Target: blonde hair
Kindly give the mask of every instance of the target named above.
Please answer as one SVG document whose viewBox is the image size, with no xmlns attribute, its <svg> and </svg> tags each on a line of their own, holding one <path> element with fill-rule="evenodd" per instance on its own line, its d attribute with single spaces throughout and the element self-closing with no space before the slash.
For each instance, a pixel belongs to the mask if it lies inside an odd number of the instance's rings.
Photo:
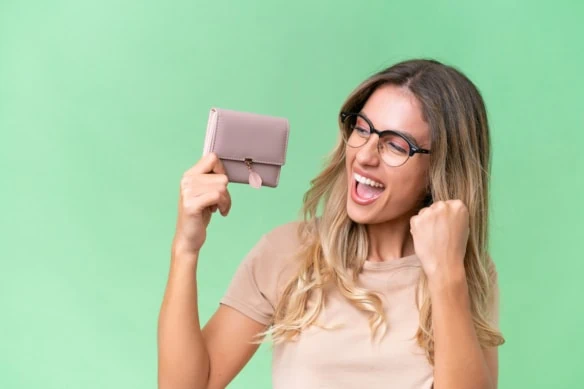
<svg viewBox="0 0 584 389">
<path fill-rule="evenodd" d="M 466 205 L 470 215 L 470 234 L 464 261 L 475 329 L 482 347 L 502 345 L 504 340 L 500 332 L 492 327 L 490 317 L 496 273 L 488 252 L 488 192 L 490 164 L 490 145 L 489 130 L 484 102 L 475 85 L 458 70 L 434 60 L 415 59 L 398 63 L 373 75 L 358 86 L 348 97 L 340 111 L 358 112 L 375 89 L 382 85 L 391 84 L 408 89 L 420 102 L 424 119 L 429 125 L 431 136 L 431 147 L 428 195 L 419 208 L 426 206 L 433 202 L 460 198 Z M 353 222 L 346 212 L 347 180 L 345 166 L 345 145 L 340 136 L 339 141 L 329 158 L 327 166 L 311 183 L 311 188 L 305 193 L 303 209 L 304 221 L 300 226 L 299 233 L 304 244 L 298 253 L 301 264 L 298 272 L 286 286 L 275 310 L 271 327 L 262 335 L 269 335 L 275 344 L 292 340 L 309 326 L 318 324 L 317 319 L 323 308 L 327 286 L 334 285 L 353 306 L 369 314 L 369 324 L 373 338 L 383 335 L 387 330 L 382 301 L 376 292 L 358 287 L 357 280 L 367 256 L 369 245 L 365 226 Z M 420 317 L 416 340 L 425 351 L 430 364 L 434 362 L 434 341 L 431 312 L 432 306 L 425 277 L 422 273 L 418 290 Z M 348 131 L 339 119 L 341 131 Z"/>
</svg>

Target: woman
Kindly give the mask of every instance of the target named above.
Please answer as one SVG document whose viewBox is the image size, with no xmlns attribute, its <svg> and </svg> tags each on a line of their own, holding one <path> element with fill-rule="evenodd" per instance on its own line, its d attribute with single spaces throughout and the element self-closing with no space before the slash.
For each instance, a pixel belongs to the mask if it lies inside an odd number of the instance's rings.
<svg viewBox="0 0 584 389">
<path fill-rule="evenodd" d="M 173 246 L 170 274 L 159 321 L 159 388 L 224 388 L 251 358 L 265 334 L 273 339 L 273 388 L 378 388 L 495 389 L 498 375 L 497 346 L 504 342 L 498 327 L 498 300 L 496 272 L 488 251 L 488 187 L 490 160 L 490 140 L 484 101 L 473 83 L 457 70 L 433 60 L 403 61 L 368 78 L 348 97 L 339 114 L 340 139 L 324 171 L 314 181 L 304 200 L 304 221 L 279 226 L 263 236 L 240 265 L 217 311 L 201 331 L 197 305 L 196 271 L 199 253 L 211 215 L 218 209 L 225 217 L 231 206 L 224 169 L 215 155 L 208 155 L 185 173 L 181 183 L 178 221 Z"/>
</svg>

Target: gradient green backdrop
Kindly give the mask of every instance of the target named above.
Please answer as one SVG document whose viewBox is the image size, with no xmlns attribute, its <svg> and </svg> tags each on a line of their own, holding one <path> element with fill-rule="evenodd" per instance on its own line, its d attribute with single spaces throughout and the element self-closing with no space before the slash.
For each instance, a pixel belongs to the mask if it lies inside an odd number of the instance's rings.
<svg viewBox="0 0 584 389">
<path fill-rule="evenodd" d="M 336 139 L 336 115 L 343 99 L 362 79 L 396 61 L 417 56 L 434 58 L 459 67 L 478 85 L 486 100 L 492 127 L 493 150 L 491 252 L 498 266 L 501 286 L 501 324 L 508 343 L 501 348 L 500 388 L 582 388 L 584 311 L 582 286 L 584 222 L 582 209 L 584 121 L 582 106 L 584 52 L 581 2 L 487 1 L 227 1 L 0 1 L 0 160 L 1 172 L 0 261 L 0 388 L 156 388 L 156 320 L 167 276 L 180 176 L 200 155 L 210 105 L 289 117 L 291 125 L 288 159 L 277 190 L 232 185 L 233 208 L 229 218 L 214 218 L 200 264 L 200 304 L 202 321 L 209 319 L 242 257 L 264 231 L 295 218 L 304 192 Z M 263 346 L 230 388 L 270 388 L 270 353 Z"/>
</svg>

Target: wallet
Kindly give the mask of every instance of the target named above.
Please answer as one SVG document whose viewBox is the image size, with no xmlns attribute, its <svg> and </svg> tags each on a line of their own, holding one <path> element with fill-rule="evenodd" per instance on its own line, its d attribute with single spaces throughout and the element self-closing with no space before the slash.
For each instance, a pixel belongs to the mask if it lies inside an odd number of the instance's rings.
<svg viewBox="0 0 584 389">
<path fill-rule="evenodd" d="M 210 110 L 207 127 L 203 155 L 212 152 L 216 153 L 224 165 L 229 182 L 248 184 L 256 189 L 265 186 L 274 188 L 278 186 L 281 169 L 285 162 L 289 133 L 289 122 L 286 118 L 224 109 L 214 107 Z"/>
</svg>

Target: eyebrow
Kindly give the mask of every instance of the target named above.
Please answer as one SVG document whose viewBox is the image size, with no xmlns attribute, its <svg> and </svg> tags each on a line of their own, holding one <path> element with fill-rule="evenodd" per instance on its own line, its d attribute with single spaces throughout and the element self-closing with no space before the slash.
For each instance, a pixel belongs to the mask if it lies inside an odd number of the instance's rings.
<svg viewBox="0 0 584 389">
<path fill-rule="evenodd" d="M 405 137 L 406 138 L 418 147 L 420 147 L 419 144 L 415 138 L 412 134 L 406 131 L 397 129 L 385 129 L 379 131 L 392 131 L 397 133 Z M 358 112 L 366 118 L 371 122 L 373 121 L 362 111 Z"/>
</svg>

